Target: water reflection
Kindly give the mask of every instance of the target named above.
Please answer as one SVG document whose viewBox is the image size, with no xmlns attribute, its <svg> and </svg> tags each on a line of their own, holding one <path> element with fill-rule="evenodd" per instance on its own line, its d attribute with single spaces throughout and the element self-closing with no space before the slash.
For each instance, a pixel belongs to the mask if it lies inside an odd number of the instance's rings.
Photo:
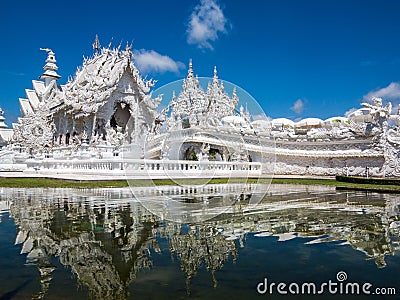
<svg viewBox="0 0 400 300">
<path fill-rule="evenodd" d="M 266 198 L 256 207 L 249 205 L 248 199 L 257 189 L 253 186 L 228 186 L 229 193 L 223 196 L 221 186 L 216 187 L 223 198 L 236 197 L 234 204 L 210 220 L 201 224 L 168 222 L 149 212 L 132 197 L 130 189 L 2 189 L 0 193 L 0 219 L 9 213 L 17 226 L 16 244 L 20 245 L 20 253 L 26 256 L 26 263 L 35 265 L 39 269 L 41 289 L 32 298 L 41 299 L 48 293 L 56 267 L 53 262 L 55 257 L 76 276 L 78 284 L 87 289 L 93 297 L 102 298 L 124 299 L 129 297 L 128 288 L 140 271 L 152 269 L 155 254 L 161 252 L 160 243 L 167 243 L 172 259 L 178 258 L 181 270 L 185 275 L 187 293 L 190 293 L 191 281 L 200 268 L 204 268 L 210 272 L 214 288 L 218 285 L 216 272 L 222 269 L 226 263 L 238 259 L 239 247 L 246 247 L 246 238 L 250 235 L 260 239 L 274 237 L 283 242 L 296 238 L 305 238 L 304 243 L 311 244 L 338 241 L 342 244 L 349 244 L 356 250 L 362 251 L 367 258 L 374 259 L 378 268 L 386 267 L 385 257 L 394 254 L 399 248 L 400 227 L 399 210 L 400 200 L 395 195 L 358 192 L 337 192 L 332 188 L 313 186 L 272 185 Z M 163 194 L 167 193 L 182 197 L 202 197 L 195 188 L 186 191 L 175 187 L 163 187 Z M 151 198 L 155 203 L 158 196 L 156 192 Z M 143 193 L 151 195 L 152 191 L 144 189 Z M 235 187 L 241 193 L 235 195 Z"/>
<path fill-rule="evenodd" d="M 144 188 L 142 187 L 130 187 L 134 196 L 147 210 L 165 220 L 181 223 L 202 223 L 215 217 L 223 213 L 231 211 L 231 207 L 243 200 L 249 206 L 255 206 L 260 202 L 269 188 L 269 184 L 256 184 L 230 183 L 228 184 L 207 184 L 189 185 L 185 184 L 173 186 L 156 186 Z"/>
</svg>

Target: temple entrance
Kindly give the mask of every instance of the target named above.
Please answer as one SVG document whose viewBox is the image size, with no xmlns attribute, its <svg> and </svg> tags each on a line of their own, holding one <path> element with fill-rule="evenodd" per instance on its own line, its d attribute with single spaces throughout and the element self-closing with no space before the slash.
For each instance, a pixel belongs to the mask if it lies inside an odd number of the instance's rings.
<svg viewBox="0 0 400 300">
<path fill-rule="evenodd" d="M 211 148 L 210 147 L 209 154 L 208 160 L 209 159 L 211 161 L 221 161 L 223 160 L 223 156 L 222 151 L 219 150 L 221 149 Z"/>
<path fill-rule="evenodd" d="M 110 126 L 114 128 L 115 129 L 117 129 L 117 126 L 122 127 L 122 131 L 124 132 L 131 116 L 130 112 L 129 105 L 123 102 L 120 102 L 115 105 L 115 109 L 114 113 L 111 117 L 110 122 Z"/>
<path fill-rule="evenodd" d="M 185 151 L 184 156 L 184 160 L 190 160 L 195 161 L 199 160 L 194 147 L 192 146 L 191 146 Z"/>
</svg>

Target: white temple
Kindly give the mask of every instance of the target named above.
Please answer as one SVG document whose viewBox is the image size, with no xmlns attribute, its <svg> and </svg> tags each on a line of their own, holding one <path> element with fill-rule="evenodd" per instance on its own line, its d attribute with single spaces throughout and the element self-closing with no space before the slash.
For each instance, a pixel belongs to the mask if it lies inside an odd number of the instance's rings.
<svg viewBox="0 0 400 300">
<path fill-rule="evenodd" d="M 13 134 L 13 130 L 9 128 L 8 127 L 5 123 L 5 117 L 3 116 L 4 112 L 0 107 L 0 149 L 5 146 L 11 141 Z"/>
<path fill-rule="evenodd" d="M 15 142 L 19 143 L 23 148 L 30 149 L 34 152 L 41 152 L 45 147 L 50 148 L 64 146 L 86 144 L 112 146 L 122 142 L 117 140 L 122 138 L 126 142 L 143 137 L 149 132 L 157 115 L 156 109 L 161 98 L 152 99 L 149 93 L 150 89 L 153 85 L 153 81 L 144 81 L 132 61 L 131 47 L 127 46 L 125 50 L 105 48 L 101 49 L 97 48 L 93 57 L 84 60 L 82 68 L 78 68 L 74 78 L 62 86 L 57 85 L 57 80 L 61 77 L 56 73 L 58 69 L 53 51 L 49 49 L 40 49 L 47 52 L 48 56 L 44 67 L 45 71 L 40 78 L 45 81 L 33 81 L 33 90 L 26 90 L 26 99 L 20 99 L 21 117 L 15 127 Z"/>
<path fill-rule="evenodd" d="M 21 116 L 11 130 L 5 128 L 4 119 L 0 113 L 0 142 L 4 145 L 0 153 L 0 170 L 18 170 L 28 173 L 33 171 L 45 174 L 70 173 L 123 175 L 127 169 L 134 175 L 145 173 L 151 177 L 176 176 L 192 177 L 213 176 L 271 176 L 275 174 L 308 175 L 358 175 L 388 177 L 400 177 L 400 112 L 393 114 L 391 102 L 384 106 L 381 98 L 374 98 L 371 103 L 362 103 L 363 107 L 346 118 L 338 116 L 327 119 L 309 118 L 294 122 L 285 118 L 257 120 L 243 106 L 239 107 L 239 99 L 234 88 L 231 97 L 227 93 L 214 68 L 214 76 L 204 91 L 190 61 L 187 76 L 178 95 L 174 94 L 167 108 L 158 110 L 161 97 L 153 98 L 151 92 L 154 80 L 143 80 L 132 58 L 131 46 L 127 45 L 125 49 L 106 47 L 102 49 L 96 35 L 93 56 L 85 59 L 73 78 L 64 85 L 58 85 L 59 76 L 54 52 L 50 49 L 42 49 L 48 56 L 39 80 L 32 80 L 33 89 L 25 89 L 26 97 L 19 99 Z"/>
</svg>

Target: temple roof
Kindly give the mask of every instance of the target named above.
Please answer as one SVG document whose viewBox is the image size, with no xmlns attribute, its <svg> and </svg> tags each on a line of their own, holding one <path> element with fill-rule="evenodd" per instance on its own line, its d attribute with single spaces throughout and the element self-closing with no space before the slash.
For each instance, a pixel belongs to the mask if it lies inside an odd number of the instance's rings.
<svg viewBox="0 0 400 300">
<path fill-rule="evenodd" d="M 123 52 L 118 49 L 102 48 L 101 51 L 97 52 L 90 58 L 85 58 L 82 67 L 78 68 L 73 79 L 70 79 L 62 88 L 63 92 L 58 94 L 52 102 L 52 107 L 56 110 L 61 109 L 66 106 L 70 107 L 74 110 L 83 112 L 85 114 L 95 113 L 100 107 L 104 105 L 111 95 L 117 88 L 120 80 L 126 72 L 136 84 L 132 88 L 132 92 L 139 96 L 140 101 L 149 98 L 148 94 L 151 88 L 154 84 L 152 80 L 144 81 L 139 74 L 139 72 L 131 59 L 132 53 L 128 47 Z"/>
<path fill-rule="evenodd" d="M 239 101 L 239 99 L 236 94 L 236 90 L 234 89 L 231 97 L 225 92 L 223 82 L 218 79 L 216 66 L 214 69 L 214 75 L 212 81 L 208 84 L 206 92 L 200 85 L 198 77 L 194 76 L 192 60 L 190 60 L 189 65 L 188 74 L 182 85 L 182 90 L 177 97 L 173 97 L 170 104 L 172 111 L 173 118 L 178 117 L 187 117 L 193 121 L 191 122 L 202 122 L 201 118 L 216 120 L 219 122 L 223 117 L 235 115 L 235 109 Z"/>
<path fill-rule="evenodd" d="M 150 104 L 149 93 L 150 89 L 154 84 L 153 80 L 144 81 L 141 77 L 138 70 L 132 60 L 132 55 L 131 48 L 127 47 L 123 52 L 118 48 L 113 49 L 107 48 L 102 48 L 101 51 L 96 51 L 92 57 L 84 58 L 82 67 L 78 67 L 74 77 L 62 86 L 62 92 L 57 93 L 51 102 L 51 107 L 53 112 L 64 109 L 68 107 L 70 111 L 78 111 L 82 114 L 87 115 L 94 113 L 105 104 L 113 92 L 118 88 L 118 83 L 126 73 L 134 83 L 133 89 L 133 93 L 138 95 L 140 102 L 144 100 Z"/>
</svg>

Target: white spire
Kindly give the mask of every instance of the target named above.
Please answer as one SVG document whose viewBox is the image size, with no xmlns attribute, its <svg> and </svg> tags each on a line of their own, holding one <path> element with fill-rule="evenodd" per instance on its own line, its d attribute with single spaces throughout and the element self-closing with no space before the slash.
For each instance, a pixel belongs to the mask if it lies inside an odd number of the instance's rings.
<svg viewBox="0 0 400 300">
<path fill-rule="evenodd" d="M 51 49 L 47 48 L 40 48 L 40 50 L 47 52 L 48 56 L 46 60 L 46 65 L 42 68 L 46 71 L 39 77 L 44 80 L 45 80 L 45 86 L 49 85 L 51 81 L 60 79 L 62 77 L 61 76 L 57 74 L 58 67 L 57 66 L 54 52 Z"/>
<path fill-rule="evenodd" d="M 191 78 L 193 77 L 193 70 L 192 59 L 190 59 L 189 64 L 188 72 L 188 76 L 186 77 Z"/>
<path fill-rule="evenodd" d="M 0 128 L 8 128 L 8 127 L 5 123 L 4 121 L 5 119 L 4 115 L 3 117 L 4 112 L 1 107 L 0 109 Z"/>
<path fill-rule="evenodd" d="M 93 44 L 92 43 L 93 50 L 97 53 L 98 53 L 101 47 L 98 36 L 98 34 L 96 34 L 95 40 Z"/>
<path fill-rule="evenodd" d="M 218 88 L 218 86 L 219 80 L 218 82 L 217 68 L 218 67 L 214 66 L 214 74 L 212 82 L 213 82 L 213 86 L 216 86 L 213 88 Z"/>
</svg>

